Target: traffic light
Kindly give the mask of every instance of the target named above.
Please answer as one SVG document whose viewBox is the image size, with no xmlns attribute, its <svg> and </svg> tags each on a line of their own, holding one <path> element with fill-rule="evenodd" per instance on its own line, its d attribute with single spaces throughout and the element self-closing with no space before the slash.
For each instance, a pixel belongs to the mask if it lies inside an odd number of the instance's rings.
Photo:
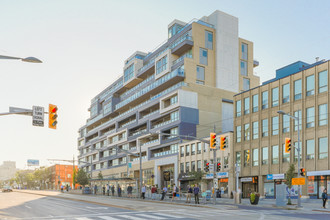
<svg viewBox="0 0 330 220">
<path fill-rule="evenodd" d="M 210 148 L 212 149 L 216 149 L 216 133 L 210 133 Z"/>
<path fill-rule="evenodd" d="M 57 116 L 58 118 L 57 111 L 58 109 L 56 105 L 49 104 L 49 128 L 56 129 L 57 121 Z"/>
<path fill-rule="evenodd" d="M 305 175 L 306 177 L 306 172 L 305 168 L 301 168 L 300 171 L 300 175 L 304 177 Z"/>
<path fill-rule="evenodd" d="M 217 171 L 218 173 L 221 169 L 221 163 L 219 161 L 217 164 Z"/>
<path fill-rule="evenodd" d="M 206 163 L 204 169 L 205 172 L 209 172 L 209 163 Z"/>
<path fill-rule="evenodd" d="M 226 147 L 227 149 L 227 137 L 225 136 L 220 136 L 220 148 L 221 150 L 225 150 Z"/>
<path fill-rule="evenodd" d="M 285 153 L 290 153 L 291 149 L 291 138 L 285 138 Z"/>
</svg>

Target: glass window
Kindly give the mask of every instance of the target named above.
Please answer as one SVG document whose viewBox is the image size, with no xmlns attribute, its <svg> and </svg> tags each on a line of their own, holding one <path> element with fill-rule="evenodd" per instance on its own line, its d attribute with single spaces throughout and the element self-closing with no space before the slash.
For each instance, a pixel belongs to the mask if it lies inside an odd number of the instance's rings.
<svg viewBox="0 0 330 220">
<path fill-rule="evenodd" d="M 208 65 L 207 58 L 208 58 L 208 54 L 206 49 L 200 48 L 199 59 L 200 64 L 207 65 Z"/>
<path fill-rule="evenodd" d="M 211 49 L 212 51 L 213 47 L 213 33 L 208 31 L 205 31 L 205 46 L 207 49 Z"/>
<path fill-rule="evenodd" d="M 268 164 L 268 147 L 263 147 L 262 150 L 262 165 L 264 165 Z"/>
<path fill-rule="evenodd" d="M 327 73 L 328 75 L 328 71 L 326 69 L 325 71 L 319 72 L 318 78 L 319 82 L 319 93 L 326 92 L 327 90 L 328 78 Z"/>
<path fill-rule="evenodd" d="M 201 171 L 202 167 L 201 160 L 198 160 L 197 163 L 197 171 Z"/>
<path fill-rule="evenodd" d="M 241 100 L 237 100 L 239 101 L 236 101 L 236 117 L 240 117 L 241 115 Z"/>
<path fill-rule="evenodd" d="M 277 116 L 273 117 L 272 118 L 272 135 L 278 135 L 279 133 L 279 117 Z"/>
<path fill-rule="evenodd" d="M 244 114 L 249 114 L 250 112 L 250 98 L 248 97 L 244 99 Z"/>
<path fill-rule="evenodd" d="M 250 140 L 250 124 L 245 124 L 244 127 L 244 140 Z"/>
<path fill-rule="evenodd" d="M 241 75 L 246 76 L 247 76 L 247 62 L 246 61 L 242 61 L 241 59 Z"/>
<path fill-rule="evenodd" d="M 245 167 L 250 165 L 250 150 L 244 150 L 244 167 Z"/>
<path fill-rule="evenodd" d="M 197 162 L 193 161 L 191 163 L 191 171 L 196 171 L 196 163 Z"/>
<path fill-rule="evenodd" d="M 285 144 L 283 144 L 282 149 L 282 161 L 283 163 L 287 162 L 290 163 L 290 153 L 286 153 L 285 150 Z"/>
<path fill-rule="evenodd" d="M 131 65 L 127 68 L 125 69 L 124 74 L 124 82 L 126 82 L 134 76 L 134 64 Z"/>
<path fill-rule="evenodd" d="M 327 104 L 321 104 L 323 105 L 319 105 L 319 114 L 318 112 L 319 116 L 319 126 L 327 125 L 328 124 L 327 117 L 328 113 L 327 112 Z"/>
<path fill-rule="evenodd" d="M 190 154 L 190 145 L 186 145 L 186 156 L 189 156 Z"/>
<path fill-rule="evenodd" d="M 314 159 L 315 157 L 315 140 L 313 139 L 309 140 L 307 140 L 306 143 L 306 159 L 309 160 Z"/>
<path fill-rule="evenodd" d="M 180 155 L 182 157 L 184 157 L 184 146 L 181 146 L 181 150 Z"/>
<path fill-rule="evenodd" d="M 202 148 L 201 144 L 202 145 L 199 141 L 197 144 L 197 154 L 201 154 L 201 146 Z"/>
<path fill-rule="evenodd" d="M 239 166 L 241 166 L 241 152 L 236 152 L 236 164 Z"/>
<path fill-rule="evenodd" d="M 301 131 L 302 127 L 302 114 L 301 110 L 296 111 L 294 113 L 294 115 L 297 119 L 299 116 L 299 128 Z M 295 125 L 295 129 L 293 130 L 297 131 L 298 129 L 298 121 L 296 120 L 294 120 Z"/>
<path fill-rule="evenodd" d="M 267 109 L 268 107 L 268 91 L 264 91 L 263 93 L 262 91 L 262 109 Z"/>
<path fill-rule="evenodd" d="M 237 143 L 241 142 L 241 126 L 237 126 L 236 129 L 236 141 Z"/>
<path fill-rule="evenodd" d="M 243 90 L 249 90 L 250 88 L 250 79 L 244 78 L 243 78 Z"/>
<path fill-rule="evenodd" d="M 295 148 L 293 148 L 293 149 L 295 153 L 294 161 L 297 162 L 298 160 L 298 150 Z M 300 161 L 302 161 L 302 150 L 300 150 Z M 298 142 L 294 142 L 294 146 L 298 147 Z M 302 149 L 302 144 L 300 141 L 300 149 Z"/>
<path fill-rule="evenodd" d="M 166 71 L 167 63 L 167 56 L 164 56 L 164 57 L 157 61 L 156 64 L 156 75 L 164 71 L 165 69 Z"/>
<path fill-rule="evenodd" d="M 272 106 L 274 107 L 279 105 L 279 88 L 277 87 L 275 88 L 273 88 L 272 91 Z"/>
<path fill-rule="evenodd" d="M 268 119 L 263 119 L 262 122 L 262 137 L 267 137 L 268 135 Z"/>
<path fill-rule="evenodd" d="M 253 105 L 253 112 L 257 112 L 258 110 L 258 94 L 254 95 L 253 95 L 252 99 Z"/>
<path fill-rule="evenodd" d="M 258 125 L 258 121 L 254 122 L 253 122 L 252 126 L 253 124 L 253 134 L 252 138 L 254 139 L 258 139 L 259 130 Z"/>
<path fill-rule="evenodd" d="M 328 138 L 326 137 L 321 137 L 323 138 L 319 138 L 319 159 L 323 159 L 328 158 Z"/>
<path fill-rule="evenodd" d="M 200 84 L 204 84 L 205 82 L 204 83 L 205 79 L 205 68 L 200 66 L 197 66 L 197 72 L 196 79 L 196 83 Z"/>
<path fill-rule="evenodd" d="M 283 115 L 282 118 L 283 116 L 282 120 L 283 118 L 283 133 L 291 132 L 290 131 L 290 117 L 287 115 Z"/>
<path fill-rule="evenodd" d="M 195 155 L 196 149 L 196 144 L 191 144 L 191 155 Z"/>
<path fill-rule="evenodd" d="M 314 95 L 315 79 L 314 75 L 309 75 L 311 76 L 306 77 L 306 96 L 309 96 Z"/>
<path fill-rule="evenodd" d="M 274 145 L 273 147 L 272 145 L 272 164 L 278 164 L 279 162 L 279 150 L 278 145 Z"/>
<path fill-rule="evenodd" d="M 241 48 L 242 55 L 242 59 L 247 60 L 248 60 L 248 45 L 244 43 L 242 43 Z"/>
<path fill-rule="evenodd" d="M 205 143 L 204 142 L 204 147 L 203 151 L 206 152 L 207 152 L 208 148 L 209 148 L 209 144 Z"/>
<path fill-rule="evenodd" d="M 224 161 L 224 168 L 228 168 L 228 156 L 225 156 L 224 159 L 223 163 Z M 219 160 L 219 162 L 220 162 L 220 161 Z"/>
<path fill-rule="evenodd" d="M 253 164 L 251 165 L 255 166 L 258 166 L 258 161 L 259 153 L 259 149 L 253 149 Z"/>
<path fill-rule="evenodd" d="M 300 100 L 302 97 L 302 83 L 301 79 L 294 81 L 294 99 L 296 100 Z"/>
<path fill-rule="evenodd" d="M 290 84 L 286 84 L 282 86 L 282 91 L 283 89 L 282 94 L 282 103 L 286 103 L 290 101 Z"/>
<path fill-rule="evenodd" d="M 306 111 L 306 128 L 310 128 L 315 126 L 314 121 L 315 123 L 315 111 L 314 107 L 309 107 L 311 108 L 307 108 Z"/>
<path fill-rule="evenodd" d="M 186 162 L 186 173 L 190 172 L 190 162 Z"/>
</svg>

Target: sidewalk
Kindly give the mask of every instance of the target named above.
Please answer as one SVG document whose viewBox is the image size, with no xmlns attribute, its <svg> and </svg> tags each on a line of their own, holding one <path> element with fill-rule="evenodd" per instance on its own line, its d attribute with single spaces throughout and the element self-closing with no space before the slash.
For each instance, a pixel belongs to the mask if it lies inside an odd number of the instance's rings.
<svg viewBox="0 0 330 220">
<path fill-rule="evenodd" d="M 79 194 L 67 192 L 63 193 L 56 191 L 25 190 L 15 190 L 16 192 L 29 193 L 44 196 L 49 196 L 78 201 L 90 202 L 91 203 L 132 210 L 139 209 L 143 208 L 144 210 L 153 209 L 152 205 L 161 204 L 187 206 L 210 208 L 217 209 L 221 208 L 232 209 L 251 209 L 255 210 L 262 209 L 275 209 L 298 210 L 305 213 L 318 212 L 325 212 L 330 213 L 329 206 L 326 210 L 322 208 L 322 201 L 319 199 L 308 199 L 302 201 L 302 208 L 296 208 L 296 205 L 289 206 L 283 207 L 275 207 L 276 201 L 275 199 L 260 199 L 259 204 L 257 205 L 251 205 L 249 199 L 242 199 L 240 204 L 234 204 L 234 199 L 224 198 L 216 198 L 216 205 L 213 205 L 213 198 L 210 199 L 206 204 L 202 204 L 202 199 L 200 199 L 200 204 L 194 204 L 194 200 L 192 197 L 191 203 L 185 203 L 186 199 L 185 197 L 180 197 L 172 202 L 170 198 L 166 197 L 162 202 L 158 197 L 155 201 L 148 197 L 144 200 L 137 198 L 118 197 L 114 196 L 114 197 L 105 195 Z M 297 204 L 297 199 L 292 199 L 292 204 Z"/>
</svg>

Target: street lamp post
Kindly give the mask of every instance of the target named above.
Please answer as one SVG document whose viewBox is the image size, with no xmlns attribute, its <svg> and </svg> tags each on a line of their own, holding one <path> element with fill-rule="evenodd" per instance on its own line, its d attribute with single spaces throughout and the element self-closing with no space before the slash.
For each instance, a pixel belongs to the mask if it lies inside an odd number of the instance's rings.
<svg viewBox="0 0 330 220">
<path fill-rule="evenodd" d="M 0 59 L 11 59 L 20 60 L 24 62 L 37 63 L 42 63 L 42 61 L 37 58 L 33 57 L 25 57 L 27 58 L 16 57 L 8 56 L 0 55 Z"/>
<path fill-rule="evenodd" d="M 300 150 L 301 152 L 300 145 L 300 118 L 299 120 L 300 114 L 298 110 L 298 117 L 293 116 L 281 110 L 280 109 L 277 113 L 284 115 L 286 115 L 295 120 L 297 120 L 298 126 L 298 147 L 294 146 L 297 150 L 298 154 L 298 179 L 300 176 Z M 298 185 L 298 207 L 302 207 L 301 202 L 301 187 L 302 186 Z"/>
</svg>

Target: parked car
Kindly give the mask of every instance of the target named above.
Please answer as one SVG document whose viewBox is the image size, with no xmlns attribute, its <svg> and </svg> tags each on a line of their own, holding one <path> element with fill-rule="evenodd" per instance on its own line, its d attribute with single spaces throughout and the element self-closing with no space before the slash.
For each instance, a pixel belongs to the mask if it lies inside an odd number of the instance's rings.
<svg viewBox="0 0 330 220">
<path fill-rule="evenodd" d="M 11 187 L 9 186 L 4 186 L 2 190 L 2 192 L 12 192 L 13 191 Z"/>
</svg>

